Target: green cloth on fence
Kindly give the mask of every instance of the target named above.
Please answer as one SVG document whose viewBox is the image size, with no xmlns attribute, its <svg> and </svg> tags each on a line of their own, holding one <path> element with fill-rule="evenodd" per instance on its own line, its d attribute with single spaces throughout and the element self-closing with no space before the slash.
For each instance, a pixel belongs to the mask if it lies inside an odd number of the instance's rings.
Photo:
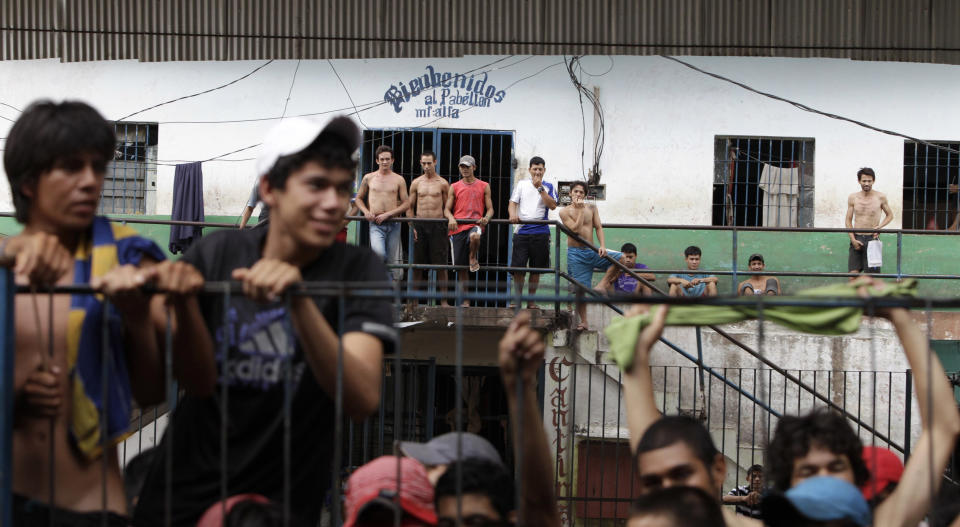
<svg viewBox="0 0 960 527">
<path fill-rule="evenodd" d="M 783 306 L 765 304 L 763 308 L 764 318 L 791 329 L 808 333 L 833 336 L 853 333 L 858 330 L 863 313 L 863 308 L 846 306 L 836 307 Z M 694 326 L 727 324 L 757 318 L 758 309 L 755 304 L 745 305 L 672 305 L 664 322 L 668 326 Z M 610 343 L 610 355 L 623 371 L 629 369 L 634 359 L 636 342 L 639 334 L 651 321 L 658 308 L 654 308 L 647 314 L 630 318 L 616 317 L 604 331 Z M 820 297 L 851 298 L 858 296 L 858 286 L 848 282 L 801 291 L 792 297 L 779 297 L 786 298 L 807 299 Z M 912 278 L 899 283 L 890 283 L 880 292 L 868 286 L 869 295 L 877 297 L 915 297 L 917 282 Z"/>
</svg>

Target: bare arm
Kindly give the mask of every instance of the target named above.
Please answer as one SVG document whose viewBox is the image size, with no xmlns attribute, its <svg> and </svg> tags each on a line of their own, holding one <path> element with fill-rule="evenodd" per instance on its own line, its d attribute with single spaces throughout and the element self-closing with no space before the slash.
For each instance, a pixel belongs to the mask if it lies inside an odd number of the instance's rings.
<svg viewBox="0 0 960 527">
<path fill-rule="evenodd" d="M 853 228 L 854 208 L 854 199 L 852 194 L 848 198 L 848 205 L 846 214 L 845 219 L 845 224 L 846 228 L 851 229 Z M 852 242 L 856 243 L 855 237 L 853 232 L 849 232 L 848 235 L 851 241 Z"/>
<path fill-rule="evenodd" d="M 514 433 L 514 444 L 517 451 L 517 458 L 523 458 L 522 470 L 525 477 L 522 492 L 524 523 L 533 527 L 555 527 L 561 524 L 554 491 L 555 485 L 552 475 L 554 471 L 550 448 L 544 431 L 542 417 L 537 404 L 536 379 L 537 370 L 544 362 L 545 345 L 543 335 L 529 327 L 529 313 L 521 312 L 513 321 L 499 344 L 499 362 Z M 518 379 L 522 386 L 522 406 L 517 396 Z"/>
<path fill-rule="evenodd" d="M 650 369 L 649 357 L 651 349 L 662 334 L 668 306 L 662 305 L 656 307 L 657 313 L 650 325 L 644 328 L 639 336 L 636 344 L 634 361 L 630 369 L 624 372 L 623 379 L 623 398 L 625 402 L 631 452 L 636 452 L 640 440 L 648 427 L 662 416 L 656 406 Z M 641 314 L 647 309 L 643 306 L 635 306 L 626 316 L 636 316 Z"/>
<path fill-rule="evenodd" d="M 678 284 L 686 288 L 690 282 L 682 278 L 673 276 L 669 276 L 667 279 L 667 284 Z"/>
<path fill-rule="evenodd" d="M 518 210 L 518 204 L 512 201 L 509 201 L 508 206 L 508 215 L 510 223 L 519 223 Z"/>
<path fill-rule="evenodd" d="M 401 214 L 408 210 L 410 206 L 410 202 L 408 198 L 406 184 L 402 177 L 398 175 L 399 182 L 398 187 L 398 201 L 399 205 L 395 208 L 380 216 L 385 216 L 385 219 Z"/>
<path fill-rule="evenodd" d="M 444 211 L 444 215 L 448 221 L 448 230 L 453 231 L 457 229 L 457 223 L 455 218 L 453 214 L 453 209 L 455 198 L 455 193 L 451 191 L 448 191 L 445 201 Z"/>
<path fill-rule="evenodd" d="M 369 175 L 365 175 L 362 179 L 355 199 L 355 203 L 359 209 L 367 219 L 369 221 L 374 221 L 374 216 L 370 211 L 365 202 L 369 189 Z"/>
<path fill-rule="evenodd" d="M 559 214 L 562 224 L 571 231 L 578 234 L 584 223 L 584 219 L 587 215 L 583 208 L 579 208 L 574 205 L 572 205 L 562 208 Z"/>
<path fill-rule="evenodd" d="M 241 217 L 241 220 L 238 228 L 242 229 L 246 226 L 251 216 L 254 209 L 248 205 L 245 207 Z"/>
<path fill-rule="evenodd" d="M 550 210 L 555 210 L 557 206 L 557 202 L 550 194 L 546 187 L 541 187 L 545 189 L 540 194 L 541 198 L 545 206 Z"/>
<path fill-rule="evenodd" d="M 884 219 L 879 225 L 877 229 L 881 229 L 890 223 L 893 219 L 893 213 L 891 208 L 889 205 L 886 195 L 884 195 L 881 200 L 881 209 L 884 214 Z"/>
<path fill-rule="evenodd" d="M 605 236 L 603 230 L 597 206 L 592 206 L 592 219 L 594 227 L 596 230 L 598 242 L 598 253 L 600 256 L 604 256 L 606 252 Z"/>
<path fill-rule="evenodd" d="M 717 283 L 718 281 L 718 277 L 714 276 L 708 276 L 700 279 L 698 280 L 702 283 Z"/>
<path fill-rule="evenodd" d="M 953 390 L 937 357 L 930 348 L 926 336 L 913 321 L 906 309 L 893 309 L 888 315 L 899 336 L 909 364 L 914 373 L 915 387 L 922 425 L 922 433 L 894 492 L 876 508 L 874 525 L 878 527 L 912 527 L 918 524 L 928 509 L 941 481 L 941 475 L 951 455 L 960 427 L 960 417 L 954 403 Z"/>
<path fill-rule="evenodd" d="M 492 200 L 490 187 L 491 186 L 487 185 L 484 190 L 485 204 L 485 209 L 486 211 L 484 215 L 481 219 L 481 225 L 485 225 L 493 218 L 494 214 L 494 208 Z"/>
<path fill-rule="evenodd" d="M 417 192 L 419 185 L 419 179 L 415 179 L 411 184 L 408 200 L 408 206 L 406 210 L 406 216 L 411 218 L 415 217 L 416 211 L 417 196 Z"/>
</svg>

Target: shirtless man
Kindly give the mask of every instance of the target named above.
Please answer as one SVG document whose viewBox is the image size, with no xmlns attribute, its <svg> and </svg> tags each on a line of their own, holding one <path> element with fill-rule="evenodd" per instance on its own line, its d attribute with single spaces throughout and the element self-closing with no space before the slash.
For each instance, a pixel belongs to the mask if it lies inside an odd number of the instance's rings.
<svg viewBox="0 0 960 527">
<path fill-rule="evenodd" d="M 450 184 L 436 173 L 436 153 L 427 150 L 421 156 L 420 162 L 423 174 L 411 182 L 409 198 L 410 205 L 406 216 L 420 218 L 445 218 L 444 209 L 449 192 Z M 449 256 L 448 224 L 429 222 L 427 223 L 413 224 L 414 234 L 414 262 L 418 264 L 447 265 Z M 441 302 L 441 306 L 450 306 L 445 296 L 447 289 L 447 270 L 441 269 L 436 272 L 440 290 L 444 296 Z M 414 269 L 414 282 L 424 281 L 424 270 Z"/>
<path fill-rule="evenodd" d="M 448 228 L 451 247 L 452 265 L 461 266 L 468 263 L 470 272 L 477 272 L 480 268 L 477 254 L 481 237 L 485 227 L 494 214 L 490 185 L 475 176 L 476 160 L 472 155 L 464 155 L 459 159 L 458 168 L 461 176 L 460 180 L 451 185 L 445 206 L 444 213 L 448 221 Z M 461 269 L 457 271 L 459 284 L 465 285 L 469 274 Z M 458 224 L 457 219 L 477 219 L 477 223 Z M 462 306 L 469 307 L 469 301 L 463 301 Z"/>
<path fill-rule="evenodd" d="M 864 167 L 857 172 L 858 181 L 862 190 L 849 196 L 845 224 L 847 229 L 862 228 L 870 232 L 849 232 L 850 243 L 848 258 L 848 269 L 850 273 L 860 273 L 867 272 L 880 273 L 880 267 L 868 268 L 866 246 L 869 241 L 878 239 L 880 230 L 893 220 L 893 213 L 888 203 L 886 195 L 874 190 L 875 176 L 873 169 Z M 879 219 L 882 211 L 884 215 L 883 220 Z"/>
<path fill-rule="evenodd" d="M 377 171 L 366 174 L 362 179 L 355 203 L 369 222 L 369 228 L 371 248 L 388 264 L 395 258 L 400 242 L 401 222 L 386 222 L 391 218 L 405 212 L 409 206 L 406 183 L 403 177 L 392 170 L 394 160 L 392 147 L 382 145 L 376 149 L 375 158 L 379 167 Z"/>
<path fill-rule="evenodd" d="M 762 275 L 765 265 L 763 256 L 758 253 L 750 256 L 748 263 L 749 269 L 753 273 L 749 279 L 742 282 L 738 285 L 738 296 L 764 295 L 773 295 L 777 296 L 781 294 L 779 280 L 775 277 Z"/>
<path fill-rule="evenodd" d="M 115 445 L 126 436 L 133 398 L 142 408 L 163 402 L 166 391 L 162 349 L 167 305 L 173 309 L 174 321 L 185 334 L 173 342 L 175 371 L 183 386 L 193 393 L 210 393 L 216 377 L 212 348 L 202 348 L 208 342 L 194 292 L 204 283 L 198 272 L 186 263 L 164 261 L 164 254 L 152 241 L 138 236 L 132 229 L 95 216 L 108 162 L 113 159 L 116 141 L 112 125 L 85 103 L 40 101 L 25 110 L 9 132 L 3 162 L 13 196 L 17 220 L 25 226 L 21 234 L 0 241 L 0 265 L 12 268 L 18 285 L 90 285 L 111 300 L 111 333 L 125 335 L 109 345 L 112 356 L 104 379 L 101 358 L 104 304 L 101 296 L 78 294 L 17 294 L 15 300 L 15 320 L 13 467 L 13 526 L 99 524 L 104 508 L 108 525 L 128 525 L 125 496 Z M 138 289 L 148 281 L 176 294 L 148 299 Z M 104 406 L 100 393 L 101 380 L 112 392 Z M 107 457 L 105 478 L 103 452 Z"/>
<path fill-rule="evenodd" d="M 619 260 L 622 256 L 621 252 L 605 250 L 605 238 L 598 211 L 595 205 L 585 203 L 586 186 L 584 182 L 578 181 L 571 184 L 570 192 L 571 204 L 560 210 L 559 216 L 565 227 L 576 233 L 582 238 L 593 244 L 593 233 L 595 229 L 599 244 L 597 253 L 571 237 L 567 236 L 568 252 L 567 250 L 568 272 L 581 286 L 591 288 L 594 268 L 606 269 L 613 264 L 603 257 L 608 254 L 615 260 Z M 576 308 L 579 319 L 577 331 L 584 331 L 588 329 L 585 304 L 578 302 Z"/>
</svg>

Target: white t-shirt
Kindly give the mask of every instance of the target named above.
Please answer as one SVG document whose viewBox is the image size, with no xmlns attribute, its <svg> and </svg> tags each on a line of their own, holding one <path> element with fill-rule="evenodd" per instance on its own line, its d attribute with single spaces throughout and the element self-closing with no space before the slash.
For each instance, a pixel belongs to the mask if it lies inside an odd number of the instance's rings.
<svg viewBox="0 0 960 527">
<path fill-rule="evenodd" d="M 510 201 L 518 204 L 518 216 L 520 220 L 543 220 L 548 219 L 548 210 L 538 190 L 533 185 L 530 179 L 523 179 L 516 184 L 510 197 Z M 520 234 L 542 234 L 549 233 L 549 227 L 545 225 L 520 225 L 517 231 Z M 557 199 L 553 185 L 543 180 L 542 185 L 550 196 Z"/>
</svg>

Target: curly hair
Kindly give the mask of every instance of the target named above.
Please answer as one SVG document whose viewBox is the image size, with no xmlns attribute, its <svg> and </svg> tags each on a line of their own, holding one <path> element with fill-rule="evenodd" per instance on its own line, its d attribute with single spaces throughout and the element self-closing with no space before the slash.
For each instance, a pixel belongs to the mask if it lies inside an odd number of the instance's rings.
<svg viewBox="0 0 960 527">
<path fill-rule="evenodd" d="M 847 457 L 854 474 L 854 484 L 861 487 L 869 480 L 869 473 L 861 454 L 862 442 L 842 415 L 822 407 L 804 416 L 783 416 L 778 423 L 767 452 L 768 477 L 776 490 L 785 491 L 790 488 L 795 460 L 806 455 L 813 445 L 825 448 L 837 455 L 842 455 Z"/>
</svg>

